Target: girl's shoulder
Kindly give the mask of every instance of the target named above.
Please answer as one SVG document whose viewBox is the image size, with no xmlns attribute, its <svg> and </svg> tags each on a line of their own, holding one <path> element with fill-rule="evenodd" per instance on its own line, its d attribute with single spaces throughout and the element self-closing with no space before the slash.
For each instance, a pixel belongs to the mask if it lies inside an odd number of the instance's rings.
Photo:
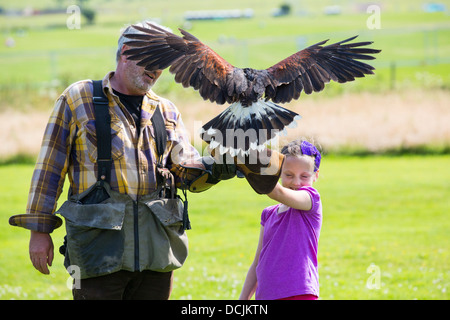
<svg viewBox="0 0 450 320">
<path fill-rule="evenodd" d="M 262 213 L 264 214 L 264 213 L 268 214 L 267 213 L 275 212 L 277 211 L 279 206 L 280 206 L 280 203 L 277 203 L 277 204 L 264 208 Z"/>
<path fill-rule="evenodd" d="M 272 205 L 264 208 L 263 211 L 271 211 L 275 209 L 279 206 L 279 203 Z"/>
<path fill-rule="evenodd" d="M 303 187 L 302 187 L 298 190 L 303 190 L 307 192 L 311 195 L 312 198 L 315 198 L 320 199 L 320 195 L 318 191 L 318 190 L 311 186 L 305 186 Z"/>
<path fill-rule="evenodd" d="M 321 198 L 319 193 L 318 190 L 313 187 L 309 186 L 306 186 L 299 189 L 308 192 L 311 198 L 312 206 L 310 210 L 306 211 L 302 211 L 302 212 L 311 213 L 321 214 L 322 210 Z"/>
<path fill-rule="evenodd" d="M 280 204 L 274 204 L 276 205 L 269 206 L 263 209 L 261 216 L 261 222 L 264 226 L 265 221 L 269 218 L 268 217 L 274 213 L 276 213 Z"/>
</svg>

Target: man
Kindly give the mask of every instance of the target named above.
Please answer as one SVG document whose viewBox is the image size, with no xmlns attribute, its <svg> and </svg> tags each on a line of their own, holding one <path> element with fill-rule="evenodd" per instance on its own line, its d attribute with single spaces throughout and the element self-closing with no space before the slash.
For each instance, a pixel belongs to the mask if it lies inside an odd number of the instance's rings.
<svg viewBox="0 0 450 320">
<path fill-rule="evenodd" d="M 157 188 L 157 180 L 155 134 L 151 119 L 158 105 L 163 116 L 167 135 L 167 144 L 161 163 L 172 171 L 180 182 L 180 173 L 190 173 L 186 183 L 191 186 L 190 190 L 203 191 L 222 179 L 232 178 L 235 174 L 235 166 L 214 165 L 207 170 L 201 163 L 199 154 L 190 143 L 179 112 L 171 102 L 156 95 L 151 89 L 160 76 L 162 71 L 149 72 L 122 54 L 128 48 L 124 34 L 131 32 L 140 33 L 135 28 L 127 27 L 118 40 L 117 63 L 116 70 L 107 74 L 102 81 L 102 88 L 109 102 L 108 108 L 111 119 L 111 153 L 112 159 L 110 185 L 111 189 L 134 200 L 154 192 Z M 68 87 L 57 100 L 45 132 L 42 146 L 32 179 L 26 212 L 40 219 L 31 229 L 29 248 L 30 258 L 34 267 L 44 274 L 48 274 L 54 255 L 54 246 L 49 233 L 59 225 L 53 215 L 67 174 L 70 182 L 70 194 L 75 195 L 82 194 L 97 182 L 97 151 L 95 127 L 95 118 L 92 108 L 93 85 L 91 80 L 83 80 L 75 83 Z M 172 282 L 172 272 L 158 272 L 142 269 L 142 260 L 140 266 L 126 263 L 126 257 L 121 257 L 123 270 L 104 275 L 89 277 L 81 280 L 80 289 L 73 289 L 74 299 L 169 299 Z M 180 166 L 181 161 L 195 164 L 202 170 L 188 169 Z M 141 226 L 136 224 L 135 237 Z M 146 248 L 137 248 L 137 254 Z M 145 237 L 142 230 L 138 237 Z M 69 243 L 75 239 L 67 238 Z"/>
</svg>

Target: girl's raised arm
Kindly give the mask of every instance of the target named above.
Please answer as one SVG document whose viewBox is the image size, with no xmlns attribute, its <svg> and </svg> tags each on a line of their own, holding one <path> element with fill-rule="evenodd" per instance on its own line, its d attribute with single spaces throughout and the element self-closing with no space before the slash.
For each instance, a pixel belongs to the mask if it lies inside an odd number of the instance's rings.
<svg viewBox="0 0 450 320">
<path fill-rule="evenodd" d="M 310 196 L 308 192 L 304 190 L 294 190 L 287 188 L 283 187 L 279 182 L 272 191 L 268 195 L 272 199 L 277 201 L 287 206 L 295 209 L 307 211 L 312 208 L 312 201 Z"/>
</svg>

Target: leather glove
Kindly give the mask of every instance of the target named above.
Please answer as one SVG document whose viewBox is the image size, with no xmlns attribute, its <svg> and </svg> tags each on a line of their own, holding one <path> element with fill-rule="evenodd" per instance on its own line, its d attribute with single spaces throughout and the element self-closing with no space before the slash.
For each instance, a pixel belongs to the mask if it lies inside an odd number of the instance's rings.
<svg viewBox="0 0 450 320">
<path fill-rule="evenodd" d="M 204 157 L 202 160 L 205 165 L 205 167 L 210 173 L 209 177 L 208 182 L 213 184 L 217 183 L 222 180 L 227 180 L 232 178 L 236 176 L 236 172 L 237 168 L 233 160 L 229 161 L 226 161 L 226 157 L 224 154 L 223 157 L 220 161 L 212 157 Z M 207 164 L 212 163 L 213 164 Z"/>
<path fill-rule="evenodd" d="M 243 175 L 247 180 L 252 188 L 259 194 L 266 194 L 272 191 L 279 179 L 281 173 L 281 169 L 284 159 L 284 155 L 276 151 L 266 148 L 262 151 L 250 150 L 248 155 L 243 156 L 240 154 L 234 157 L 232 157 L 226 153 L 220 156 L 221 158 L 217 159 L 218 157 L 214 155 L 216 149 L 210 150 L 215 160 L 215 164 L 218 177 L 222 175 L 226 176 L 225 172 L 230 174 L 230 178 L 237 174 L 238 177 Z"/>
</svg>

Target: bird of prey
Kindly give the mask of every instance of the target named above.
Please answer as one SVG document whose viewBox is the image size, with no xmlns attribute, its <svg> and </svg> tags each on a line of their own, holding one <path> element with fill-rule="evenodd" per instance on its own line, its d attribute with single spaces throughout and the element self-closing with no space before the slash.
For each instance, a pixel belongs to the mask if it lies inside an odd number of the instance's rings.
<svg viewBox="0 0 450 320">
<path fill-rule="evenodd" d="M 309 94 L 323 90 L 325 84 L 333 80 L 341 84 L 372 73 L 375 67 L 357 60 L 371 60 L 375 58 L 370 55 L 382 51 L 366 47 L 373 42 L 352 42 L 357 36 L 329 45 L 324 45 L 328 40 L 322 41 L 299 51 L 265 70 L 257 70 L 250 68 L 240 68 L 233 66 L 193 35 L 180 28 L 181 37 L 159 26 L 147 23 L 148 27 L 133 25 L 141 33 L 131 33 L 124 35 L 129 39 L 125 44 L 131 48 L 124 52 L 128 59 L 137 60 L 137 65 L 142 66 L 149 71 L 165 69 L 170 66 L 169 71 L 175 75 L 175 81 L 182 84 L 185 88 L 192 87 L 206 100 L 220 104 L 231 104 L 228 108 L 204 125 L 201 133 L 202 139 L 209 143 L 211 148 L 218 148 L 221 154 L 228 152 L 233 156 L 240 155 L 248 155 L 249 150 L 260 150 L 285 128 L 295 125 L 299 115 L 276 104 L 289 102 L 300 97 L 302 91 Z"/>
</svg>

